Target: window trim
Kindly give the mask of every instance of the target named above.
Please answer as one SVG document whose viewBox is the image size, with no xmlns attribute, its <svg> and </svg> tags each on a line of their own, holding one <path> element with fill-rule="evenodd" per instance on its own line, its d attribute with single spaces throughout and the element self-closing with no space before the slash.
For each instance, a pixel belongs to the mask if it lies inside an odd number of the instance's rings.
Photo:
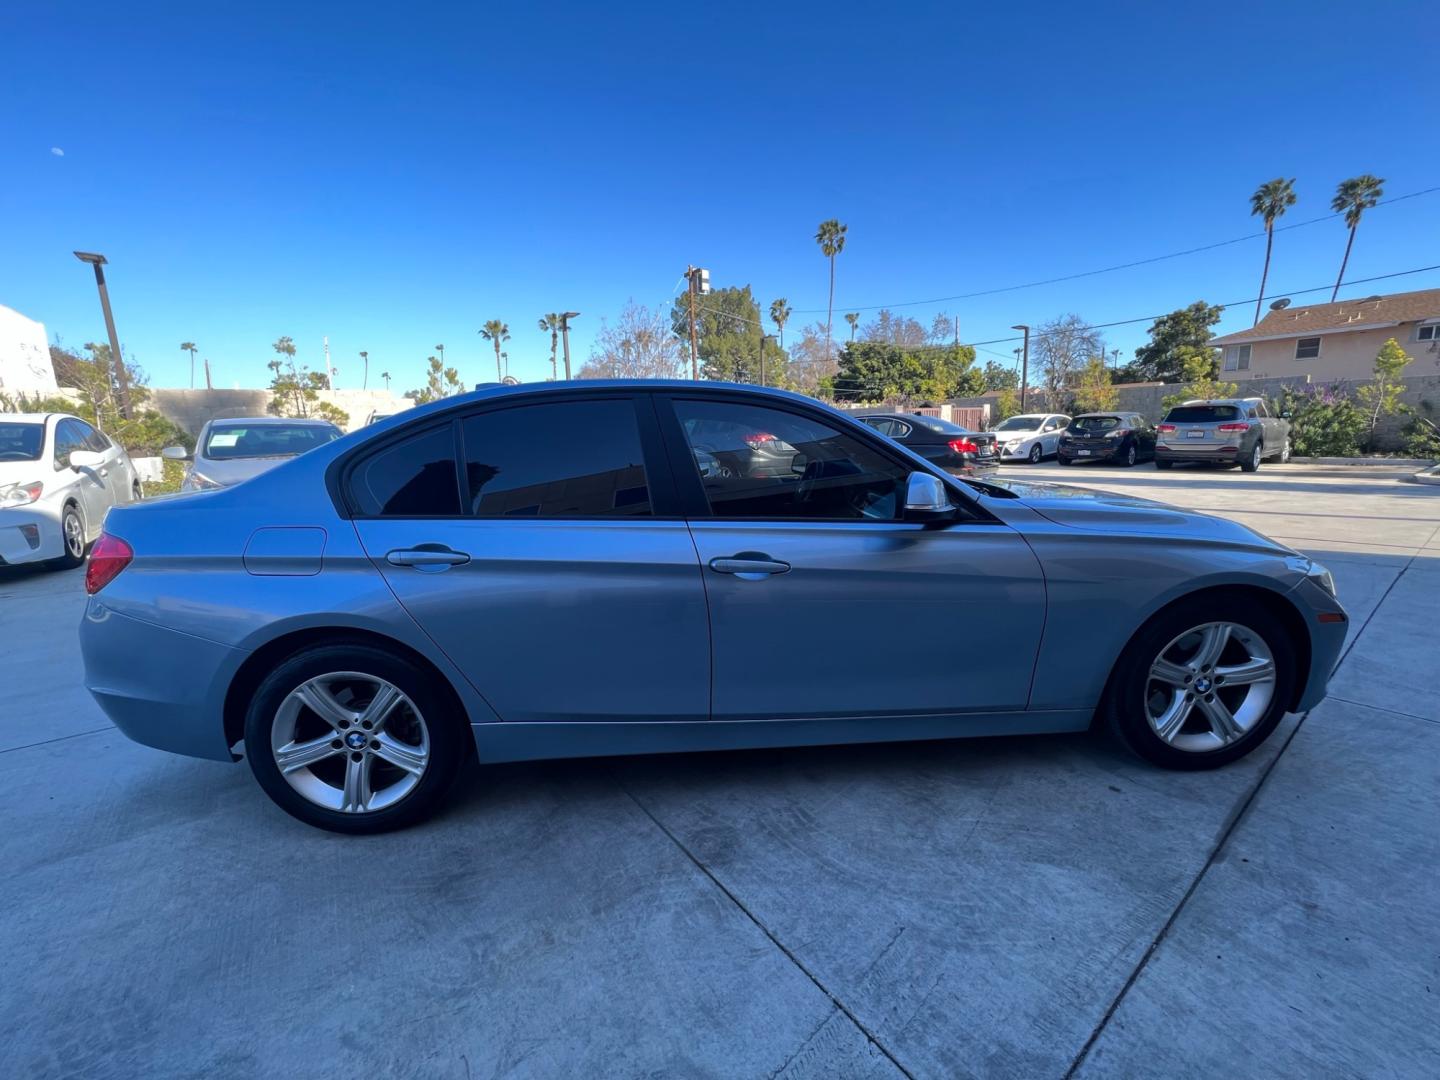
<svg viewBox="0 0 1440 1080">
<path fill-rule="evenodd" d="M 1440 342 L 1440 321 L 1424 321 L 1417 324 L 1414 339 L 1415 342 L 1425 342 L 1432 343 Z M 1421 337 L 1421 331 L 1427 329 L 1431 331 L 1431 337 Z"/>
<path fill-rule="evenodd" d="M 1323 348 L 1323 336 L 1310 336 L 1312 337 L 1297 338 L 1294 351 L 1294 360 L 1299 361 L 1317 359 L 1321 357 Z M 1315 351 L 1313 355 L 1308 355 L 1304 356 L 1300 355 L 1302 345 L 1307 342 L 1315 341 Z"/>
</svg>

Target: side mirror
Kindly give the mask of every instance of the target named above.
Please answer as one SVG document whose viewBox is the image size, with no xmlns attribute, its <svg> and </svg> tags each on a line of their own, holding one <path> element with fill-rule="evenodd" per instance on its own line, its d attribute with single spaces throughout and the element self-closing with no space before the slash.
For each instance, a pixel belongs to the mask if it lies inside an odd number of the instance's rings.
<svg viewBox="0 0 1440 1080">
<path fill-rule="evenodd" d="M 790 470 L 792 474 L 799 476 L 804 476 L 808 466 L 808 456 L 803 453 L 797 453 L 792 459 Z"/>
<path fill-rule="evenodd" d="M 79 470 L 96 468 L 104 463 L 104 454 L 88 450 L 77 450 L 71 452 L 69 456 L 69 464 L 72 469 Z"/>
<path fill-rule="evenodd" d="M 906 485 L 905 512 L 906 517 L 937 519 L 953 514 L 956 509 L 945 486 L 939 478 L 927 472 L 916 471 L 909 474 Z"/>
<path fill-rule="evenodd" d="M 1288 420 L 1292 418 L 1293 414 L 1292 411 L 1287 409 L 1288 410 L 1284 410 L 1279 414 L 1281 418 Z"/>
<path fill-rule="evenodd" d="M 163 459 L 179 461 L 188 460 L 190 456 L 189 452 L 182 446 L 170 446 L 162 449 L 161 456 Z"/>
</svg>

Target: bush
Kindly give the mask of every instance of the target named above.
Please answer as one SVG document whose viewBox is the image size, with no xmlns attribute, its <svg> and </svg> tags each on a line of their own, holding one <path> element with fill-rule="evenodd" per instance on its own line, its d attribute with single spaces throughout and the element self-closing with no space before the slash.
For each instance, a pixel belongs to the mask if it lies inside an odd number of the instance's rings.
<svg viewBox="0 0 1440 1080">
<path fill-rule="evenodd" d="M 1292 452 L 1301 456 L 1355 456 L 1359 454 L 1361 441 L 1367 430 L 1367 418 L 1344 390 L 1331 386 L 1313 386 L 1299 390 L 1285 389 L 1275 404 L 1277 413 L 1290 412 Z"/>
<path fill-rule="evenodd" d="M 1407 455 L 1415 458 L 1440 459 L 1440 429 L 1430 422 L 1422 418 L 1417 418 L 1406 426 L 1404 433 L 1404 450 Z"/>
</svg>

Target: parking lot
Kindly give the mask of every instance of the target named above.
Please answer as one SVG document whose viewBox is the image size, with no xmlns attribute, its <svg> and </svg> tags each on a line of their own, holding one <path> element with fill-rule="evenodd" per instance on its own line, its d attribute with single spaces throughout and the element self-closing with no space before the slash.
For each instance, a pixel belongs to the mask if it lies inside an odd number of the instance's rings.
<svg viewBox="0 0 1440 1080">
<path fill-rule="evenodd" d="M 0 857 L 3 886 L 0 1076 L 876 1076 L 1433 1076 L 1440 1072 L 1440 907 L 1435 903 L 1440 850 L 1440 663 L 1440 489 L 1404 482 L 1405 469 L 1265 465 L 1259 472 L 1006 466 L 1004 474 L 1093 486 L 1200 508 L 1244 522 L 1327 563 L 1353 621 L 1328 701 L 1305 717 L 1289 717 L 1262 750 L 1218 773 L 1158 772 L 1089 735 L 579 761 L 481 768 L 443 817 L 405 833 L 350 839 L 303 827 L 270 804 L 244 767 L 178 758 L 130 743 L 110 726 L 83 688 L 74 634 L 84 603 L 82 574 L 1 570 Z"/>
</svg>

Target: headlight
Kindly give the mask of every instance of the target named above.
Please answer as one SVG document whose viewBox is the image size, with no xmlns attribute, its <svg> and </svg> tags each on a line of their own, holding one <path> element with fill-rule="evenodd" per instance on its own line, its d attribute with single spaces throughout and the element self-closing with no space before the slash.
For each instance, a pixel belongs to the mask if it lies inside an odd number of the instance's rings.
<svg viewBox="0 0 1440 1080">
<path fill-rule="evenodd" d="M 43 484 L 39 481 L 30 483 L 13 485 L 0 492 L 0 508 L 18 507 L 28 505 L 38 500 L 43 490 Z"/>
<path fill-rule="evenodd" d="M 1023 440 L 1013 440 L 1006 443 L 1006 447 L 1007 451 L 1013 451 L 1019 448 Z"/>
<path fill-rule="evenodd" d="M 1332 573 L 1327 568 L 1305 556 L 1298 555 L 1287 557 L 1286 562 L 1288 567 L 1298 573 L 1303 574 L 1333 597 L 1337 595 Z"/>
<path fill-rule="evenodd" d="M 215 490 L 222 489 L 224 485 L 214 481 L 197 471 L 192 470 L 187 480 L 192 490 L 198 491 Z"/>
</svg>

